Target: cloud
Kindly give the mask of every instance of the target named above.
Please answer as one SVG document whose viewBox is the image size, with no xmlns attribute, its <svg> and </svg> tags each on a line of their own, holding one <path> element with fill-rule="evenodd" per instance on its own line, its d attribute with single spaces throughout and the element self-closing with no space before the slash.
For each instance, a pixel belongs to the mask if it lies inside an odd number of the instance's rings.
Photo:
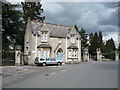
<svg viewBox="0 0 120 90">
<path fill-rule="evenodd" d="M 99 30 L 101 30 L 105 32 L 109 32 L 107 33 L 112 32 L 110 33 L 114 32 L 118 32 L 118 27 L 111 25 L 101 25 L 97 28 L 99 28 Z"/>
<path fill-rule="evenodd" d="M 64 8 L 58 3 L 53 3 L 55 4 L 48 2 L 50 3 L 46 3 L 47 7 L 44 8 L 46 12 L 52 15 L 54 14 L 57 15 L 61 12 L 62 12 Z M 43 5 L 43 7 L 44 7 L 44 6 Z M 48 8 L 49 8 L 49 9 L 48 10 Z"/>
<path fill-rule="evenodd" d="M 106 32 L 104 33 L 107 35 L 104 35 L 103 40 L 105 41 L 111 38 L 115 39 L 114 40 L 114 44 L 115 42 L 116 47 L 118 47 L 118 32 L 108 32 L 110 33 Z"/>
<path fill-rule="evenodd" d="M 106 40 L 112 37 L 115 41 L 117 44 L 117 40 L 116 38 L 118 35 L 118 24 L 117 7 L 117 2 L 46 2 L 42 1 L 42 6 L 44 10 L 43 16 L 44 14 L 46 18 L 45 21 L 46 22 L 55 23 L 60 24 L 69 25 L 71 26 L 76 24 L 79 27 L 77 28 L 82 28 L 86 29 L 87 33 L 92 33 L 97 32 L 101 30 L 102 31 L 104 36 L 105 36 Z M 10 1 L 22 1 L 20 0 L 7 0 Z"/>
<path fill-rule="evenodd" d="M 83 2 L 53 2 L 49 3 L 43 2 L 43 9 L 45 10 L 44 14 L 46 17 L 46 18 L 45 22 L 49 22 L 61 24 L 70 25 L 75 25 L 75 24 L 80 28 L 85 28 L 87 32 L 88 33 L 92 33 L 97 32 L 101 30 L 103 33 L 104 36 L 107 31 L 108 35 L 104 37 L 112 37 L 117 43 L 115 36 L 118 36 L 117 32 L 118 30 L 118 17 L 116 13 L 117 11 L 117 3 L 115 2 Z M 109 32 L 110 34 L 112 36 L 109 36 Z M 115 33 L 114 34 L 114 35 L 111 34 Z"/>
</svg>

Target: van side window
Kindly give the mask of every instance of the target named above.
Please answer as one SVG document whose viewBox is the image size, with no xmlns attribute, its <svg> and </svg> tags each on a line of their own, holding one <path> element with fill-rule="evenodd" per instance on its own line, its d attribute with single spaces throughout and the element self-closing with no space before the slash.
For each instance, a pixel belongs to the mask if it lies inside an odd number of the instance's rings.
<svg viewBox="0 0 120 90">
<path fill-rule="evenodd" d="M 51 61 L 55 61 L 55 59 L 51 59 Z"/>
<path fill-rule="evenodd" d="M 48 59 L 47 57 L 46 61 L 50 61 L 49 57 Z"/>
<path fill-rule="evenodd" d="M 42 59 L 41 57 L 40 61 L 44 61 L 43 57 Z"/>
</svg>

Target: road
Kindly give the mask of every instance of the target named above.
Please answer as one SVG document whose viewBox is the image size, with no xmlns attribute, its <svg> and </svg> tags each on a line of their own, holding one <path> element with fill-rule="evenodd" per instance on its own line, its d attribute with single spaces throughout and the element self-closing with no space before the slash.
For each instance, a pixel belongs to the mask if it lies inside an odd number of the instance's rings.
<svg viewBox="0 0 120 90">
<path fill-rule="evenodd" d="M 71 65 L 56 66 L 38 67 L 34 66 L 23 68 L 22 69 L 21 73 L 14 73 L 13 77 L 12 75 L 11 75 L 7 77 L 7 76 L 3 78 L 3 88 L 118 88 L 118 66 L 117 62 L 90 62 L 86 63 L 83 63 Z M 5 70 L 8 70 L 5 68 L 3 68 L 3 74 Z M 20 71 L 19 69 L 18 71 Z"/>
</svg>

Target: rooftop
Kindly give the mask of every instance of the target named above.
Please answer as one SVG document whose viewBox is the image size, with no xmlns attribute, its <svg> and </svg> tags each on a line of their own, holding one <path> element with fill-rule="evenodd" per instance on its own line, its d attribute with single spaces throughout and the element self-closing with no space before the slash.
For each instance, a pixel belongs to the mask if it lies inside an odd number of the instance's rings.
<svg viewBox="0 0 120 90">
<path fill-rule="evenodd" d="M 70 28 L 71 29 L 72 26 L 68 26 L 59 24 L 55 24 L 51 23 L 42 22 L 35 20 L 30 20 L 30 23 L 32 31 L 34 35 L 38 34 L 38 30 L 39 32 L 40 30 L 43 26 L 46 26 L 50 31 L 50 36 L 53 37 L 63 37 L 63 38 L 67 37 L 67 32 Z"/>
<path fill-rule="evenodd" d="M 68 27 L 72 27 L 70 26 L 61 24 L 57 24 L 45 22 L 43 22 L 36 20 L 31 20 L 34 22 L 38 22 L 39 23 L 52 25 L 59 26 Z"/>
</svg>

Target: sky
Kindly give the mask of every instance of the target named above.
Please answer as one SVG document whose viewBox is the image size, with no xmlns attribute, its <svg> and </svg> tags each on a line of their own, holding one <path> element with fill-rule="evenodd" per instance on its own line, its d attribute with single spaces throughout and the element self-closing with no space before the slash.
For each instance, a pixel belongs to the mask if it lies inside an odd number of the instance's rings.
<svg viewBox="0 0 120 90">
<path fill-rule="evenodd" d="M 116 46 L 118 46 L 118 16 L 117 9 L 119 9 L 115 6 L 117 6 L 117 2 L 94 2 L 96 1 L 88 2 L 89 1 L 85 2 L 46 2 L 41 0 L 42 4 L 42 8 L 44 9 L 44 13 L 42 15 L 46 17 L 44 22 L 54 23 L 59 24 L 69 25 L 70 26 L 77 25 L 79 29 L 83 28 L 87 31 L 88 35 L 89 33 L 93 33 L 101 31 L 103 32 L 103 40 L 105 41 L 111 38 L 113 38 L 115 42 Z M 15 0 L 10 0 L 13 2 Z M 22 0 L 19 0 L 16 1 L 21 1 Z"/>
</svg>

